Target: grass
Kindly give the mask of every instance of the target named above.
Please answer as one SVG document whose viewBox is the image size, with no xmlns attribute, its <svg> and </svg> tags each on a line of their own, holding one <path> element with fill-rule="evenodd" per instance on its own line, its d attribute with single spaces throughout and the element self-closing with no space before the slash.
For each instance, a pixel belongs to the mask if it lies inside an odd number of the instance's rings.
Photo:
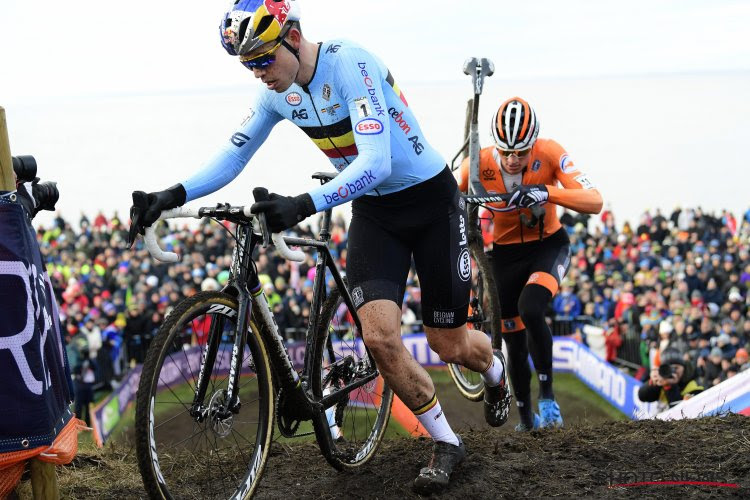
<svg viewBox="0 0 750 500">
<path fill-rule="evenodd" d="M 626 416 L 612 406 L 572 374 L 564 373 L 556 373 L 554 379 L 554 389 L 558 399 L 565 402 L 566 409 L 577 408 L 577 412 L 601 413 L 609 419 L 616 421 L 628 420 Z M 114 442 L 130 445 L 133 441 L 133 435 L 135 407 L 134 402 L 128 408 L 110 439 Z M 452 387 L 453 382 L 446 368 L 432 368 L 428 371 L 437 387 Z M 392 417 L 384 438 L 387 439 L 398 436 L 406 436 L 410 435 Z M 91 433 L 82 433 L 79 438 L 79 446 L 88 450 L 96 449 Z M 292 442 L 299 440 L 313 441 L 315 436 L 306 436 L 298 438 L 284 438 L 276 429 L 274 439 L 283 442 Z M 301 434 L 313 431 L 310 422 L 303 422 L 298 432 Z M 538 381 L 532 377 L 532 395 L 538 391 Z M 175 389 L 181 397 L 189 392 L 189 388 L 184 386 L 183 390 Z"/>
<path fill-rule="evenodd" d="M 555 395 L 559 400 L 567 400 L 566 406 L 569 408 L 575 405 L 584 410 L 584 413 L 588 409 L 596 410 L 604 414 L 612 420 L 619 421 L 629 420 L 624 414 L 611 405 L 594 391 L 581 381 L 574 374 L 566 373 L 555 373 L 553 379 Z M 532 395 L 538 391 L 538 383 L 536 379 L 532 379 Z"/>
</svg>

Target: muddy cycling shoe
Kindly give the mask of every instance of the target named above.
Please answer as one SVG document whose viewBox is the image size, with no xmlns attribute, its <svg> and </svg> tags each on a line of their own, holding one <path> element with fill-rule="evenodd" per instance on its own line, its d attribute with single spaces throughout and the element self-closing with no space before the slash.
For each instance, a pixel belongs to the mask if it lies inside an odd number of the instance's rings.
<svg viewBox="0 0 750 500">
<path fill-rule="evenodd" d="M 503 376 L 499 385 L 495 386 L 487 386 L 485 383 L 484 394 L 484 413 L 486 422 L 491 426 L 498 427 L 504 424 L 508 418 L 511 401 L 511 396 L 509 388 L 506 363 L 502 351 L 498 350 L 494 350 L 494 354 L 500 361 L 503 367 Z"/>
<path fill-rule="evenodd" d="M 455 467 L 461 463 L 465 457 L 466 453 L 464 444 L 460 436 L 457 435 L 459 444 L 457 446 L 446 442 L 434 442 L 432 458 L 428 466 L 421 469 L 419 474 L 413 484 L 414 491 L 421 494 L 428 494 L 440 491 L 446 487 L 449 483 L 450 477 Z"/>
<path fill-rule="evenodd" d="M 533 422 L 531 426 L 523 422 L 516 425 L 515 430 L 517 432 L 530 432 L 528 431 L 539 429 L 541 425 L 541 419 L 538 414 L 534 413 L 533 416 Z"/>
<path fill-rule="evenodd" d="M 538 402 L 539 410 L 541 418 L 541 428 L 559 428 L 563 427 L 563 421 L 558 403 L 553 399 L 540 399 Z"/>
</svg>

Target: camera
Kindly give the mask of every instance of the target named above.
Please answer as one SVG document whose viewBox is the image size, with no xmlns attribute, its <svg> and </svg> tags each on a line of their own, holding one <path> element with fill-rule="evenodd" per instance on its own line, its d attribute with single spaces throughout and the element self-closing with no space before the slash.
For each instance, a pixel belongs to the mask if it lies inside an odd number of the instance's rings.
<svg viewBox="0 0 750 500">
<path fill-rule="evenodd" d="M 31 205 L 35 208 L 29 210 L 27 209 L 32 217 L 41 210 L 54 210 L 56 204 L 59 199 L 59 192 L 55 182 L 49 182 L 40 183 L 37 174 L 37 163 L 34 157 L 30 155 L 22 155 L 12 157 L 12 165 L 17 178 L 18 183 L 24 184 L 31 183 L 30 187 L 26 186 L 23 190 L 28 192 L 33 198 Z"/>
<path fill-rule="evenodd" d="M 664 363 L 659 366 L 658 371 L 659 375 L 663 378 L 666 379 L 672 378 L 674 375 L 674 371 L 671 366 L 670 364 Z"/>
<path fill-rule="evenodd" d="M 30 155 L 20 155 L 22 156 L 12 157 L 12 166 L 17 178 L 18 182 L 31 182 L 37 177 L 37 164 L 35 158 Z"/>
</svg>

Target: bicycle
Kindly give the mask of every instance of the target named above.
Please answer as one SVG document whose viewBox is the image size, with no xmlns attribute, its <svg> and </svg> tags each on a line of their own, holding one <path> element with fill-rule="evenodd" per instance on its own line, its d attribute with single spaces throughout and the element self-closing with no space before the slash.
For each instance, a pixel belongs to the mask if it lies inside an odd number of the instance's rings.
<svg viewBox="0 0 750 500">
<path fill-rule="evenodd" d="M 284 437 L 315 435 L 324 459 L 338 470 L 355 469 L 370 461 L 383 437 L 389 419 L 393 393 L 385 383 L 361 337 L 361 324 L 351 297 L 329 251 L 331 209 L 323 214 L 320 236 L 316 239 L 268 235 L 262 215 L 255 217 L 248 208 L 220 205 L 195 209 L 183 207 L 163 212 L 160 219 L 183 217 L 211 218 L 236 224 L 234 248 L 229 281 L 220 292 L 201 292 L 180 302 L 168 316 L 149 348 L 143 367 L 136 405 L 136 449 L 142 481 L 150 498 L 249 498 L 257 489 L 267 462 L 275 424 Z M 305 258 L 304 252 L 290 250 L 287 245 L 316 249 L 317 258 L 311 311 L 301 372 L 296 371 L 261 287 L 252 252 L 260 245 L 267 246 L 271 240 L 284 258 L 298 261 Z M 173 263 L 179 258 L 160 249 L 152 226 L 146 230 L 146 245 L 152 256 Z M 197 333 L 202 333 L 206 345 L 194 347 L 191 341 Z M 312 177 L 326 183 L 336 174 L 316 173 Z M 336 284 L 327 291 L 326 269 Z M 312 423 L 312 432 L 300 427 L 307 422 Z M 257 219 L 260 234 L 252 229 Z M 347 322 L 342 319 L 347 313 L 351 319 Z"/>
<path fill-rule="evenodd" d="M 484 252 L 484 245 L 478 212 L 479 206 L 495 202 L 509 202 L 510 193 L 496 194 L 487 193 L 479 178 L 479 160 L 478 115 L 479 103 L 485 78 L 490 77 L 494 74 L 494 64 L 488 59 L 469 58 L 464 64 L 463 72 L 472 77 L 473 96 L 471 102 L 470 119 L 465 141 L 451 161 L 451 170 L 456 170 L 455 161 L 462 155 L 466 156 L 467 146 L 470 163 L 470 179 L 467 193 L 461 196 L 469 205 L 467 209 L 468 221 L 468 234 L 470 254 L 475 264 L 476 274 L 472 273 L 471 291 L 467 324 L 470 328 L 489 334 L 494 349 L 502 349 L 502 340 L 500 324 L 500 302 L 489 256 Z M 449 373 L 460 393 L 471 401 L 481 401 L 484 395 L 484 385 L 480 374 L 460 365 L 448 363 Z M 531 209 L 531 217 L 521 214 L 521 223 L 530 228 L 544 219 L 544 207 L 536 206 Z"/>
<path fill-rule="evenodd" d="M 508 202 L 511 195 L 507 193 L 482 196 L 470 195 L 461 195 L 467 204 L 469 250 L 475 265 L 476 274 L 472 273 L 471 290 L 467 323 L 470 328 L 489 334 L 494 349 L 502 349 L 502 342 L 500 322 L 500 301 L 489 255 L 484 250 L 484 243 L 480 224 L 481 220 L 478 213 L 479 207 L 488 203 L 501 202 Z M 484 385 L 480 374 L 458 364 L 448 363 L 449 373 L 460 393 L 471 401 L 481 401 L 484 395 Z M 541 206 L 534 206 L 531 210 L 532 214 L 529 219 L 522 213 L 520 222 L 530 228 L 542 223 L 545 209 Z"/>
</svg>

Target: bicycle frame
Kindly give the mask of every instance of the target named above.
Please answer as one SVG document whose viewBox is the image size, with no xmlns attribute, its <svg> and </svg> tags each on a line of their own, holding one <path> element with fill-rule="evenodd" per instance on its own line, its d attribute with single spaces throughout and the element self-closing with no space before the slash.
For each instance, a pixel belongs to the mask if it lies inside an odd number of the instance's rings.
<svg viewBox="0 0 750 500">
<path fill-rule="evenodd" d="M 237 244 L 234 250 L 230 278 L 223 291 L 236 296 L 238 300 L 238 315 L 232 350 L 226 405 L 220 411 L 238 413 L 241 403 L 238 396 L 241 364 L 251 319 L 254 319 L 267 350 L 276 388 L 286 391 L 293 397 L 301 419 L 312 420 L 321 450 L 330 454 L 332 438 L 324 411 L 334 406 L 353 390 L 374 380 L 380 374 L 376 370 L 324 396 L 311 394 L 309 381 L 312 375 L 313 365 L 318 356 L 316 340 L 322 326 L 320 322 L 321 307 L 327 296 L 326 283 L 326 270 L 330 271 L 338 289 L 352 316 L 357 329 L 361 332 L 361 323 L 349 292 L 329 250 L 331 210 L 324 212 L 321 232 L 318 239 L 290 237 L 285 237 L 284 241 L 289 245 L 312 248 L 317 251 L 316 276 L 314 281 L 311 314 L 307 329 L 305 359 L 301 378 L 294 367 L 265 296 L 262 290 L 252 258 L 253 249 L 264 240 L 261 235 L 252 231 L 251 220 L 238 216 L 224 218 L 238 223 L 237 234 Z M 224 327 L 223 320 L 212 323 L 200 367 L 190 414 L 199 421 L 204 420 L 211 409 L 203 404 L 211 375 L 210 370 L 217 355 Z M 222 216 L 210 209 L 202 209 L 202 216 Z M 327 345 L 331 359 L 335 359 L 330 339 Z M 369 361 L 374 365 L 374 360 L 369 350 L 365 348 Z"/>
</svg>

